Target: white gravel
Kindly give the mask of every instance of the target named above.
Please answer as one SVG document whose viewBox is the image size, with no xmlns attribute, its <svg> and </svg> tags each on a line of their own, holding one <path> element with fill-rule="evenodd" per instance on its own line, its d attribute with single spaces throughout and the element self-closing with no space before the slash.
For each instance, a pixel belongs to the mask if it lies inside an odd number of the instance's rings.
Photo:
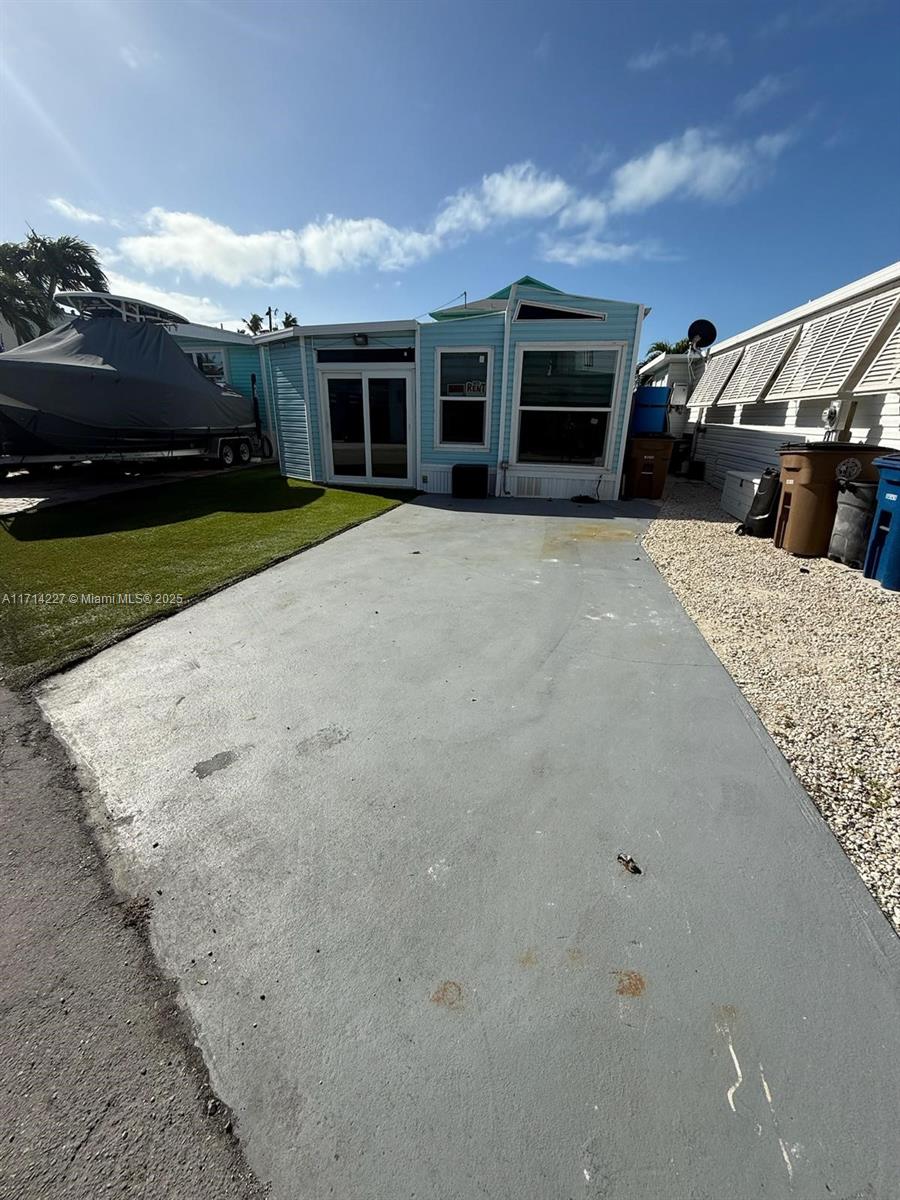
<svg viewBox="0 0 900 1200">
<path fill-rule="evenodd" d="M 895 929 L 900 933 L 900 595 L 826 559 L 802 560 L 774 548 L 771 541 L 734 535 L 737 521 L 718 507 L 719 492 L 704 484 L 671 480 L 661 511 L 643 539 L 647 552 L 764 723 Z"/>
</svg>

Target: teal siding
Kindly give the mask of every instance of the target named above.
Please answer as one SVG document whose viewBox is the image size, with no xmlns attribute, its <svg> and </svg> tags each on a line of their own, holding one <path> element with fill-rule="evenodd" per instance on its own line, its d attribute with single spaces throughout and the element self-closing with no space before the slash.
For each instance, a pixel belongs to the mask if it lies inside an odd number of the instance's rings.
<svg viewBox="0 0 900 1200">
<path fill-rule="evenodd" d="M 227 374 L 230 385 L 236 390 L 248 398 L 252 398 L 252 375 L 256 375 L 256 388 L 262 428 L 271 435 L 273 424 L 268 408 L 263 387 L 259 348 L 254 345 L 243 346 L 239 345 L 226 346 L 227 362 Z"/>
<path fill-rule="evenodd" d="M 625 342 L 624 359 L 620 395 L 616 398 L 617 412 L 605 472 L 613 471 L 617 466 L 630 399 L 637 325 L 641 308 L 638 304 L 562 295 L 552 297 L 553 302 L 607 313 L 607 319 L 603 323 L 586 320 L 529 320 L 512 322 L 511 327 L 508 373 L 508 404 L 504 438 L 505 455 L 509 454 L 512 423 L 516 410 L 517 398 L 513 390 L 517 346 L 530 342 L 553 341 Z M 517 293 L 518 298 L 549 303 L 547 294 L 528 288 Z"/>
<path fill-rule="evenodd" d="M 426 464 L 484 463 L 496 461 L 498 449 L 503 356 L 504 314 L 500 312 L 481 317 L 472 317 L 426 324 L 420 326 L 420 356 L 419 369 L 421 429 L 421 461 Z M 438 382 L 435 377 L 436 353 L 438 349 L 453 349 L 462 346 L 483 346 L 493 349 L 493 372 L 489 412 L 490 434 L 488 449 L 445 449 L 436 445 L 436 388 Z"/>
<path fill-rule="evenodd" d="M 277 437 L 282 472 L 288 476 L 305 479 L 313 478 L 309 423 L 299 344 L 292 340 L 284 343 L 273 343 L 266 350 L 268 361 L 268 375 L 271 396 L 277 411 Z"/>
</svg>

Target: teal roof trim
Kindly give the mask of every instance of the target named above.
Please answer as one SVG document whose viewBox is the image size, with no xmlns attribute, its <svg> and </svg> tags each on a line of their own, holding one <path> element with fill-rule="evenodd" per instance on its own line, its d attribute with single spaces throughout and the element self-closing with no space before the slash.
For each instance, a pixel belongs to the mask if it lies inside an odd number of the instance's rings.
<svg viewBox="0 0 900 1200">
<path fill-rule="evenodd" d="M 560 290 L 529 275 L 525 275 L 503 289 L 490 295 L 487 299 L 508 299 L 513 286 L 524 286 L 534 288 L 553 293 L 560 294 L 564 294 Z"/>
</svg>

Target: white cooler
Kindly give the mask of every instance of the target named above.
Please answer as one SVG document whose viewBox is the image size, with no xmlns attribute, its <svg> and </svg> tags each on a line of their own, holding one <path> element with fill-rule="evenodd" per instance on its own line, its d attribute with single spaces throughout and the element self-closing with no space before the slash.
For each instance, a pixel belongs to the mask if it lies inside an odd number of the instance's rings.
<svg viewBox="0 0 900 1200">
<path fill-rule="evenodd" d="M 719 507 L 742 522 L 746 515 L 760 481 L 760 475 L 756 474 L 733 471 L 728 471 L 726 475 Z"/>
</svg>

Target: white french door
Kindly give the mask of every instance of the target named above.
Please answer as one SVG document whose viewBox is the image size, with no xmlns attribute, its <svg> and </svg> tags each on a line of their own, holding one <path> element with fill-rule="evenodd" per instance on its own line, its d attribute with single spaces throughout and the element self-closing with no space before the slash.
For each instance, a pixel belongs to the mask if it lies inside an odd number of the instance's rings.
<svg viewBox="0 0 900 1200">
<path fill-rule="evenodd" d="M 378 369 L 320 371 L 319 379 L 323 416 L 325 463 L 327 477 L 331 482 L 398 486 L 411 486 L 413 482 L 413 432 L 414 372 L 391 367 Z"/>
</svg>

